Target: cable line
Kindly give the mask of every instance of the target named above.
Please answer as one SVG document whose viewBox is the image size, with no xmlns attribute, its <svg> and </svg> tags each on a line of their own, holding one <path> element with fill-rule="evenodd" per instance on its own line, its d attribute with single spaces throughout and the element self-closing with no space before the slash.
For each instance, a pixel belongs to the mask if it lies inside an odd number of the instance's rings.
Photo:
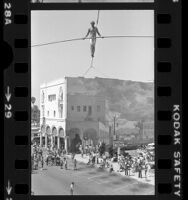
<svg viewBox="0 0 188 200">
<path fill-rule="evenodd" d="M 75 38 L 77 39 L 71 39 L 58 41 L 46 43 L 32 45 L 31 47 L 37 47 L 49 45 L 54 44 L 63 43 L 67 42 L 76 41 L 83 40 L 84 38 Z M 155 36 L 143 36 L 145 35 L 141 36 L 135 36 L 137 35 L 133 36 L 125 35 L 123 37 L 123 35 L 121 36 L 110 36 L 96 37 L 97 38 L 105 38 L 103 39 L 107 38 L 105 39 L 114 38 L 152 38 Z M 92 39 L 90 38 L 86 38 L 84 39 Z"/>
<path fill-rule="evenodd" d="M 93 69 L 93 56 L 91 60 L 90 66 L 83 75 L 83 76 L 87 75 L 87 74 L 92 67 Z"/>
<path fill-rule="evenodd" d="M 99 19 L 99 14 L 100 10 L 98 10 L 98 12 L 96 24 L 98 25 Z"/>
<path fill-rule="evenodd" d="M 90 67 L 84 72 L 82 76 L 83 76 L 83 77 L 87 75 L 90 70 L 93 69 L 97 72 L 98 72 L 98 75 L 100 73 L 103 77 L 108 78 L 110 77 L 107 76 L 98 69 L 97 68 L 93 66 L 93 57 L 90 64 Z"/>
</svg>

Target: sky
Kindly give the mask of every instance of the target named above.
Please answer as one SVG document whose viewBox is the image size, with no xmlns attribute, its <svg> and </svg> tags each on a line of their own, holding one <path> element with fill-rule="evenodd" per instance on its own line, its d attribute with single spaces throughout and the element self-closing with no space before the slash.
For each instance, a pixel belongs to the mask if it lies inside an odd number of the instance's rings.
<svg viewBox="0 0 188 200">
<path fill-rule="evenodd" d="M 83 38 L 86 34 L 92 20 L 96 21 L 98 10 L 73 11 L 69 10 L 59 11 L 50 10 L 52 11 L 31 11 L 31 47 L 31 68 L 32 96 L 36 97 L 36 104 L 39 104 L 40 85 L 43 83 L 48 82 L 68 76 L 78 77 L 83 75 L 89 67 L 91 61 L 89 40 L 82 40 L 35 47 L 33 45 L 78 38 Z M 92 77 L 115 78 L 125 80 L 139 81 L 146 82 L 154 80 L 154 37 L 127 37 L 123 38 L 97 39 L 95 55 L 93 63 L 94 68 L 91 68 L 86 77 Z M 98 29 L 102 36 L 154 36 L 154 10 L 100 10 Z"/>
</svg>

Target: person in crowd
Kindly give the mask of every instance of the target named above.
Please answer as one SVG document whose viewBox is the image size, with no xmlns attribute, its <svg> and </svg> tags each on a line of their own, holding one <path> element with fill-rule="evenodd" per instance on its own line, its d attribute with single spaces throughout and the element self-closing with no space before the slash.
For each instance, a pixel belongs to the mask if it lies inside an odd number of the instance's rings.
<svg viewBox="0 0 188 200">
<path fill-rule="evenodd" d="M 126 159 L 124 163 L 123 161 L 123 166 L 125 173 L 126 177 L 128 174 L 128 167 L 127 163 L 128 161 Z"/>
<path fill-rule="evenodd" d="M 138 177 L 141 178 L 142 178 L 142 165 L 140 161 L 138 164 Z"/>
<path fill-rule="evenodd" d="M 64 158 L 64 164 L 66 171 L 68 168 L 68 163 L 66 158 Z"/>
<path fill-rule="evenodd" d="M 63 169 L 64 161 L 64 159 L 62 155 L 60 158 L 60 169 Z"/>
<path fill-rule="evenodd" d="M 96 155 L 92 156 L 91 161 L 92 165 L 96 164 L 95 163 L 95 156 Z"/>
<path fill-rule="evenodd" d="M 109 169 L 109 171 L 111 174 L 113 170 L 113 166 L 111 162 Z"/>
<path fill-rule="evenodd" d="M 44 159 L 42 154 L 41 159 L 41 170 L 43 170 L 44 163 Z"/>
<path fill-rule="evenodd" d="M 81 149 L 81 156 L 83 159 L 83 149 Z"/>
<path fill-rule="evenodd" d="M 74 170 L 77 170 L 77 161 L 74 157 Z"/>
<path fill-rule="evenodd" d="M 149 162 L 146 162 L 145 167 L 145 175 L 146 181 L 148 178 L 149 172 L 151 168 Z"/>
<path fill-rule="evenodd" d="M 130 176 L 131 167 L 131 163 L 130 158 L 128 158 L 127 163 L 127 175 Z"/>
<path fill-rule="evenodd" d="M 47 152 L 46 159 L 46 166 L 48 166 L 49 160 L 49 154 Z"/>
<path fill-rule="evenodd" d="M 37 170 L 38 168 L 38 158 L 36 152 L 34 155 L 34 169 Z"/>
</svg>

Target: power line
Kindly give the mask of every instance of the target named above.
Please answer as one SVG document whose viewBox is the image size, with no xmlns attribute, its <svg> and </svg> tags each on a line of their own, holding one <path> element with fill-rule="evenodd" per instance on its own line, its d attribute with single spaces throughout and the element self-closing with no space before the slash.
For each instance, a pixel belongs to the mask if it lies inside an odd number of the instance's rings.
<svg viewBox="0 0 188 200">
<path fill-rule="evenodd" d="M 92 67 L 91 65 L 86 71 L 85 73 L 84 71 L 83 77 L 86 76 L 89 71 Z"/>
<path fill-rule="evenodd" d="M 98 10 L 97 19 L 96 23 L 98 26 L 99 18 L 99 14 L 100 10 Z"/>
<path fill-rule="evenodd" d="M 83 75 L 84 77 L 86 75 L 93 66 L 93 56 L 91 60 L 90 66 Z"/>
<path fill-rule="evenodd" d="M 87 69 L 83 74 L 82 77 L 83 75 L 83 77 L 87 75 L 90 70 L 93 69 L 97 72 L 99 73 L 106 78 L 110 78 L 108 77 L 98 69 L 97 68 L 93 66 L 93 57 L 90 64 L 90 67 L 88 68 Z"/>
<path fill-rule="evenodd" d="M 92 39 L 90 38 L 84 38 L 86 39 L 82 38 L 76 38 L 74 39 L 70 39 L 58 41 L 51 42 L 39 44 L 32 45 L 31 47 L 36 47 L 45 46 L 53 44 L 62 43 L 74 41 L 84 40 L 87 39 Z M 125 36 L 121 35 L 123 36 L 110 36 L 96 37 L 97 38 L 102 38 L 106 39 L 113 38 L 152 38 L 155 36 L 143 36 L 145 35 L 141 36 L 138 36 L 134 35 L 136 36 L 123 35 Z"/>
</svg>

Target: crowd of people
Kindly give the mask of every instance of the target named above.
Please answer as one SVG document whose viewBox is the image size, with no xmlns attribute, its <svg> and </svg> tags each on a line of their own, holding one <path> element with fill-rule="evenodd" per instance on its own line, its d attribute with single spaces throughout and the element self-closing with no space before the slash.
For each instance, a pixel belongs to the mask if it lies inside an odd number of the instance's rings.
<svg viewBox="0 0 188 200">
<path fill-rule="evenodd" d="M 116 171 L 123 172 L 127 176 L 131 176 L 136 174 L 134 173 L 138 173 L 138 178 L 143 178 L 143 174 L 146 179 L 147 179 L 150 171 L 154 166 L 151 164 L 154 159 L 153 154 L 144 147 L 137 149 L 135 154 L 130 156 L 129 151 L 114 152 L 113 156 L 106 152 L 107 151 L 101 152 L 100 149 L 101 144 L 94 146 L 90 145 L 86 145 L 84 149 L 81 144 L 79 148 L 82 159 L 85 155 L 88 159 L 87 165 L 94 165 L 102 169 L 107 169 L 111 172 L 115 170 L 114 167 L 115 162 L 117 167 Z M 35 170 L 44 168 L 44 165 L 49 166 L 58 166 L 62 169 L 68 169 L 68 162 L 70 162 L 67 156 L 67 152 L 62 149 L 58 150 L 55 148 L 52 149 L 48 148 L 49 149 L 41 148 L 39 145 L 35 144 L 32 147 L 32 153 L 31 157 L 32 161 L 32 169 Z M 73 152 L 71 155 L 71 164 L 74 170 L 78 169 L 77 168 L 77 161 Z"/>
<path fill-rule="evenodd" d="M 61 170 L 62 169 L 68 169 L 68 159 L 66 151 L 64 149 L 60 149 L 58 150 L 55 148 L 51 148 L 53 149 L 48 148 L 46 149 L 41 147 L 37 144 L 33 144 L 35 145 L 32 145 L 31 152 L 32 170 L 36 170 L 40 169 L 42 170 L 44 169 L 44 165 L 47 166 L 59 166 Z M 77 161 L 75 158 L 75 154 L 72 154 L 71 159 L 73 166 L 74 170 L 78 169 L 77 168 Z"/>
<path fill-rule="evenodd" d="M 126 156 L 120 155 L 118 157 L 119 171 L 124 171 L 125 173 L 125 175 L 130 176 L 132 174 L 136 174 L 134 173 L 138 172 L 138 178 L 142 178 L 143 176 L 143 170 L 145 174 L 146 179 L 147 177 L 148 179 L 148 175 L 151 168 L 148 158 L 144 156 L 140 153 L 139 155 L 134 157 L 129 155 Z"/>
<path fill-rule="evenodd" d="M 127 176 L 135 175 L 135 173 L 138 173 L 138 178 L 143 178 L 143 174 L 147 180 L 149 173 L 151 170 L 151 168 L 154 168 L 153 164 L 154 159 L 154 155 L 144 147 L 137 149 L 135 155 L 130 155 L 128 152 L 130 151 L 125 151 L 118 154 L 117 151 L 115 155 L 111 156 L 110 157 L 109 153 L 105 152 L 101 155 L 99 151 L 99 145 L 97 149 L 97 147 L 87 147 L 86 150 L 86 155 L 89 157 L 87 165 L 96 165 L 100 168 L 105 168 L 109 169 L 109 173 L 110 172 L 114 171 L 113 162 L 114 164 L 117 160 L 118 168 L 120 168 L 116 171 L 123 172 Z M 81 154 L 82 156 L 83 158 L 83 154 Z"/>
</svg>

